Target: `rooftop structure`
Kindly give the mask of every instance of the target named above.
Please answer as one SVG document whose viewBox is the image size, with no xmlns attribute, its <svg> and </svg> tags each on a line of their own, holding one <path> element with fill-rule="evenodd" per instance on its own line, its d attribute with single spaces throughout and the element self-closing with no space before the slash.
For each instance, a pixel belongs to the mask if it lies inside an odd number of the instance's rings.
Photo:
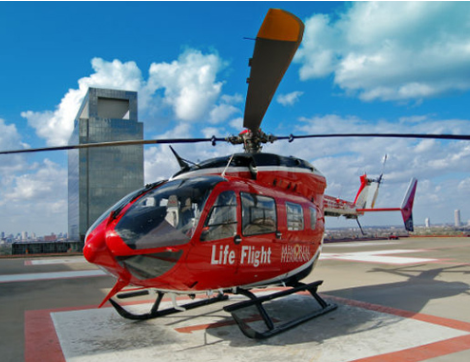
<svg viewBox="0 0 470 362">
<path fill-rule="evenodd" d="M 68 233 L 70 239 L 83 241 L 87 230 L 99 216 L 120 199 L 129 193 L 143 186 L 143 146 L 131 146 L 115 147 L 75 150 L 69 151 L 68 162 Z M 77 144 L 129 140 L 143 140 L 143 124 L 137 120 L 137 92 L 106 89 L 90 88 L 82 103 L 74 122 L 74 130 L 69 142 L 71 144 Z"/>
</svg>

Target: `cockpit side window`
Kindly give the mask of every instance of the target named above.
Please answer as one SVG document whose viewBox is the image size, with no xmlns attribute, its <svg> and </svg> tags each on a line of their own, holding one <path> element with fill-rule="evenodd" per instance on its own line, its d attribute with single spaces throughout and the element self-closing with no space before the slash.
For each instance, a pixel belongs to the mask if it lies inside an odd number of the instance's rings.
<svg viewBox="0 0 470 362">
<path fill-rule="evenodd" d="M 237 201 L 235 191 L 223 191 L 217 198 L 206 220 L 203 231 L 201 235 L 201 241 L 209 241 L 222 239 L 235 236 L 237 232 Z"/>
<path fill-rule="evenodd" d="M 246 236 L 276 232 L 277 228 L 277 217 L 275 200 L 270 197 L 255 194 L 245 193 L 241 193 L 242 211 L 242 234 Z"/>
</svg>

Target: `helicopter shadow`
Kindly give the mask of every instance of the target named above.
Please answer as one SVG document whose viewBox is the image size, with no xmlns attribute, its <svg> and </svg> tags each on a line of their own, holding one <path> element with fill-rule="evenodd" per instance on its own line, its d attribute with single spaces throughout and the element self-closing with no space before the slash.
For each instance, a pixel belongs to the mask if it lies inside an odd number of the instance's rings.
<svg viewBox="0 0 470 362">
<path fill-rule="evenodd" d="M 329 302 L 338 304 L 338 308 L 334 311 L 309 321 L 279 335 L 260 341 L 248 339 L 241 332 L 236 325 L 224 328 L 207 328 L 205 333 L 218 338 L 229 340 L 232 347 L 246 347 L 258 344 L 271 345 L 293 345 L 307 343 L 321 344 L 338 337 L 360 335 L 368 336 L 382 330 L 385 334 L 398 323 L 403 321 L 404 317 L 355 306 L 334 297 L 395 308 L 418 314 L 430 301 L 441 298 L 448 298 L 462 294 L 470 295 L 470 285 L 460 281 L 446 281 L 439 279 L 445 274 L 451 274 L 463 276 L 470 273 L 470 265 L 459 265 L 430 269 L 422 265 L 416 265 L 388 269 L 376 268 L 371 270 L 372 273 L 387 273 L 408 278 L 404 281 L 331 291 L 322 296 Z M 263 304 L 273 320 L 285 322 L 318 308 L 318 304 L 309 295 L 293 295 Z M 257 313 L 255 307 L 245 311 L 243 318 L 252 319 Z M 253 328 L 260 330 L 266 329 L 262 321 L 249 323 Z M 230 324 L 231 317 L 227 317 L 221 321 Z"/>
<path fill-rule="evenodd" d="M 343 304 L 338 304 L 338 308 L 331 312 L 304 323 L 296 327 L 267 339 L 259 340 L 250 339 L 243 335 L 231 316 L 225 316 L 216 325 L 227 325 L 221 328 L 206 328 L 204 341 L 222 339 L 230 342 L 230 347 L 247 347 L 259 345 L 280 346 L 292 345 L 308 343 L 321 344 L 331 339 L 345 335 L 351 335 L 369 332 L 386 327 L 399 321 L 400 318 Z M 318 304 L 309 295 L 293 295 L 264 304 L 265 308 L 275 323 L 284 323 L 319 308 Z M 252 328 L 261 332 L 267 329 L 253 306 L 245 310 L 237 312 Z M 331 302 L 327 296 L 326 302 Z"/>
<path fill-rule="evenodd" d="M 365 302 L 388 306 L 416 313 L 420 313 L 428 303 L 434 300 L 447 298 L 463 294 L 470 295 L 470 285 L 461 280 L 466 280 L 470 281 L 469 277 L 465 278 L 466 275 L 470 275 L 470 264 L 463 264 L 429 269 L 429 265 L 420 264 L 409 266 L 402 266 L 395 268 L 373 268 L 368 273 L 383 273 L 408 279 L 399 282 L 343 289 L 329 292 L 330 295 L 349 299 L 365 301 Z M 449 279 L 455 279 L 452 281 L 444 280 L 445 275 Z M 458 277 L 456 278 L 449 278 L 450 274 Z"/>
</svg>

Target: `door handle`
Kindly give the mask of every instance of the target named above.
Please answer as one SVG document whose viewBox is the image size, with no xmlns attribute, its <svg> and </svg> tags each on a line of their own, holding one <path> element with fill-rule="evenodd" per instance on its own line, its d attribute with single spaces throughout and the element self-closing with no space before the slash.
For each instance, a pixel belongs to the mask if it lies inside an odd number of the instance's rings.
<svg viewBox="0 0 470 362">
<path fill-rule="evenodd" d="M 234 238 L 234 243 L 237 245 L 241 243 L 242 239 L 240 235 L 235 235 Z"/>
</svg>

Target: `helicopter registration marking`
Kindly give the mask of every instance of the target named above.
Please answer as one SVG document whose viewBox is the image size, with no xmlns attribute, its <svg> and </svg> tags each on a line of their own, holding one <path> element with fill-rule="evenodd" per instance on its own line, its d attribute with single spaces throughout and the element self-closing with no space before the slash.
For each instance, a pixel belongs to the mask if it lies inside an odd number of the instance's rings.
<svg viewBox="0 0 470 362">
<path fill-rule="evenodd" d="M 272 252 L 270 247 L 266 248 L 263 245 L 260 249 L 254 246 L 242 246 L 241 250 L 241 254 L 239 259 L 241 265 L 245 264 L 252 265 L 257 268 L 260 264 L 271 264 L 271 254 Z M 235 250 L 230 249 L 230 245 L 220 245 L 218 249 L 216 245 L 212 246 L 211 264 L 216 265 L 232 265 L 236 263 L 237 259 L 237 254 Z"/>
</svg>

